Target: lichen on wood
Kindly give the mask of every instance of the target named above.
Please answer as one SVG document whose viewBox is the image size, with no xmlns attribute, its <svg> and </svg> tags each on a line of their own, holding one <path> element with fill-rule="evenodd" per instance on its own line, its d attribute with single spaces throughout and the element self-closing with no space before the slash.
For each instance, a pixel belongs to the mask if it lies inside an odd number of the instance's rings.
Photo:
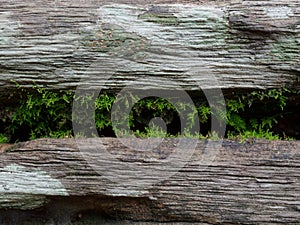
<svg viewBox="0 0 300 225">
<path fill-rule="evenodd" d="M 257 89 L 278 88 L 284 86 L 299 88 L 299 27 L 299 2 L 295 0 L 270 2 L 254 1 L 244 2 L 240 1 L 230 2 L 200 2 L 164 4 L 164 0 L 152 5 L 143 0 L 138 4 L 122 4 L 103 1 L 95 3 L 84 2 L 83 7 L 72 7 L 83 4 L 78 1 L 67 4 L 63 1 L 56 1 L 42 6 L 34 3 L 25 5 L 20 1 L 2 1 L 1 24 L 2 32 L 0 44 L 0 61 L 1 65 L 0 92 L 15 88 L 9 81 L 13 79 L 25 87 L 32 87 L 33 82 L 52 88 L 73 89 L 82 84 L 94 84 L 96 80 L 99 86 L 103 85 L 109 89 L 119 89 L 141 76 L 145 77 L 144 85 L 153 84 L 157 76 L 172 80 L 187 90 L 199 90 L 195 82 L 202 84 L 201 88 L 221 88 L 225 89 L 236 88 L 243 89 L 248 88 Z M 219 82 L 213 85 L 204 82 L 213 74 Z M 172 88 L 171 84 L 155 83 L 159 89 Z M 198 74 L 191 72 L 191 68 L 197 68 Z M 110 76 L 111 80 L 106 80 L 106 75 Z"/>
</svg>

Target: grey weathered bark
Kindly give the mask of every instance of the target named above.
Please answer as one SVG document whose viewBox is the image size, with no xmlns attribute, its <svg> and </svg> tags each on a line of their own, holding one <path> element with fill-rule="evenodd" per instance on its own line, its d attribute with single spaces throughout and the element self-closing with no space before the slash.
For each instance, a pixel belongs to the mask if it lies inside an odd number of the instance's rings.
<svg viewBox="0 0 300 225">
<path fill-rule="evenodd" d="M 69 139 L 60 140 L 50 139 L 42 139 L 15 145 L 0 155 L 1 159 L 0 218 L 9 218 L 10 213 L 17 212 L 21 219 L 34 220 L 51 220 L 63 222 L 79 219 L 86 222 L 89 215 L 108 220 L 107 224 L 119 223 L 129 221 L 149 221 L 155 224 L 159 222 L 182 221 L 178 224 L 186 222 L 197 224 L 205 223 L 212 224 L 298 224 L 300 220 L 300 141 L 257 141 L 241 143 L 230 141 L 217 142 L 213 141 L 206 142 L 198 141 L 197 146 L 192 152 L 192 157 L 177 158 L 178 162 L 182 160 L 186 160 L 186 165 L 180 168 L 180 163 L 170 166 L 165 159 L 173 156 L 178 157 L 175 149 L 178 143 L 178 139 L 165 139 L 159 146 L 147 151 L 138 151 L 125 147 L 118 139 L 100 138 L 94 139 L 79 140 Z M 189 138 L 185 143 L 186 149 L 179 150 L 188 153 L 195 140 Z M 132 181 L 131 185 L 125 187 L 121 181 L 127 177 Z M 156 144 L 157 139 L 147 139 L 147 145 Z M 106 148 L 106 152 L 97 153 L 100 149 L 100 143 Z M 109 154 L 119 160 L 113 161 L 106 157 Z M 163 175 L 161 180 L 156 180 L 157 173 Z M 15 210 L 31 210 L 29 214 Z M 141 143 L 141 139 L 135 139 L 136 146 Z M 210 161 L 205 157 L 214 155 L 214 159 Z M 100 164 L 95 163 L 95 156 Z M 123 165 L 129 165 L 125 170 Z M 110 175 L 114 183 L 109 179 Z M 141 175 L 140 171 L 146 172 Z"/>
<path fill-rule="evenodd" d="M 72 89 L 81 84 L 103 85 L 107 88 L 119 88 L 133 83 L 134 80 L 141 79 L 137 83 L 145 85 L 154 85 L 159 88 L 174 88 L 177 84 L 187 90 L 195 90 L 200 88 L 278 88 L 284 86 L 299 88 L 300 56 L 299 36 L 300 32 L 300 4 L 299 0 L 251 1 L 147 1 L 143 0 L 137 1 L 83 1 L 79 0 L 65 1 L 1 0 L 0 21 L 1 34 L 0 41 L 0 91 L 4 91 L 15 86 L 11 79 L 30 88 L 34 82 L 52 88 L 63 88 Z M 166 78 L 159 81 L 157 77 Z"/>
</svg>

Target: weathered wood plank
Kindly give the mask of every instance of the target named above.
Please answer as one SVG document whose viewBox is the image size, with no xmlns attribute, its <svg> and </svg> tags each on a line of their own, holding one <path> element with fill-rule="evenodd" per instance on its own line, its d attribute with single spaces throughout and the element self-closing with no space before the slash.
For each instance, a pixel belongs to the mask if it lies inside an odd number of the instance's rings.
<svg viewBox="0 0 300 225">
<path fill-rule="evenodd" d="M 278 88 L 286 85 L 299 89 L 300 41 L 300 4 L 299 0 L 253 1 L 179 1 L 171 3 L 170 1 L 83 1 L 19 1 L 1 0 L 0 19 L 1 23 L 0 52 L 0 91 L 4 91 L 15 86 L 9 81 L 14 80 L 23 85 L 30 87 L 33 82 L 52 88 L 75 88 L 81 84 L 101 86 L 108 88 L 118 88 L 128 85 L 141 78 L 137 83 L 158 88 L 174 88 L 175 83 L 187 90 L 195 90 L 200 88 Z M 159 81 L 158 77 L 167 78 Z"/>
<path fill-rule="evenodd" d="M 190 158 L 183 155 L 191 150 L 187 148 L 178 150 L 184 154 L 176 154 L 175 149 L 178 144 L 178 139 L 165 139 L 159 146 L 148 151 L 138 151 L 138 144 L 150 145 L 157 142 L 157 139 L 148 139 L 146 143 L 139 139 L 131 140 L 136 142 L 137 150 L 129 149 L 117 139 L 103 138 L 82 140 L 66 139 L 62 140 L 50 139 L 42 139 L 18 144 L 0 154 L 1 162 L 0 208 L 3 210 L 7 208 L 33 210 L 38 208 L 46 210 L 50 218 L 62 218 L 66 220 L 85 213 L 89 210 L 114 219 L 165 222 L 176 221 L 215 224 L 219 223 L 240 224 L 298 224 L 300 217 L 300 141 L 269 141 L 259 140 L 251 142 L 240 143 L 232 141 L 214 142 L 199 141 Z M 180 156 L 177 162 L 186 161 L 186 165 L 182 167 L 178 164 L 168 164 L 167 158 Z M 195 140 L 188 139 L 185 146 L 193 146 Z M 118 160 L 110 160 L 108 154 Z M 101 143 L 105 148 L 106 152 L 102 152 Z M 64 209 L 64 217 L 59 212 Z M 113 182 L 107 178 L 113 178 Z"/>
</svg>

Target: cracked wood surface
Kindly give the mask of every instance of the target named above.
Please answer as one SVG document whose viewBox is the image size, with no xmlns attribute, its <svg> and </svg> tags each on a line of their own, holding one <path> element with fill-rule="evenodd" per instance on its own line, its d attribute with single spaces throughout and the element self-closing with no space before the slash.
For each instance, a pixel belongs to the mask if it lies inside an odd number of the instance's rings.
<svg viewBox="0 0 300 225">
<path fill-rule="evenodd" d="M 238 88 L 245 89 L 252 88 L 261 89 L 287 86 L 299 89 L 300 45 L 299 41 L 300 21 L 300 4 L 299 0 L 253 1 L 144 1 L 83 1 L 79 0 L 67 1 L 0 0 L 1 7 L 0 12 L 0 93 L 16 87 L 12 80 L 26 87 L 31 87 L 34 83 L 51 88 L 73 89 L 80 85 L 84 85 L 118 89 L 127 85 L 138 85 L 142 88 L 153 87 L 163 89 L 173 88 L 180 86 L 187 90 L 196 90 L 200 88 L 221 88 L 225 89 Z"/>
<path fill-rule="evenodd" d="M 58 218 L 68 221 L 76 215 L 82 215 L 88 210 L 95 210 L 100 214 L 107 215 L 111 218 L 134 221 L 170 222 L 189 222 L 195 224 L 205 223 L 210 224 L 299 224 L 300 217 L 300 141 L 273 141 L 255 140 L 242 143 L 231 141 L 196 141 L 188 138 L 185 143 L 186 148 L 180 149 L 183 155 L 177 154 L 175 150 L 179 139 L 164 139 L 161 144 L 148 151 L 139 151 L 140 144 L 157 146 L 157 139 L 134 139 L 137 149 L 129 149 L 116 138 L 95 138 L 87 139 L 41 139 L 9 146 L 7 150 L 0 154 L 1 164 L 0 175 L 1 179 L 0 192 L 0 219 L 6 209 L 23 210 L 47 209 L 45 215 L 39 212 L 38 217 L 49 214 L 52 219 Z M 179 161 L 183 161 L 187 164 L 181 168 L 180 163 L 170 164 L 165 160 L 172 156 Z M 198 143 L 189 158 L 185 155 L 195 143 Z M 124 185 L 127 179 L 131 180 L 130 184 Z M 115 157 L 115 161 L 110 159 L 108 155 Z M 206 159 L 212 155 L 211 160 Z M 108 224 L 113 224 L 111 220 Z"/>
</svg>

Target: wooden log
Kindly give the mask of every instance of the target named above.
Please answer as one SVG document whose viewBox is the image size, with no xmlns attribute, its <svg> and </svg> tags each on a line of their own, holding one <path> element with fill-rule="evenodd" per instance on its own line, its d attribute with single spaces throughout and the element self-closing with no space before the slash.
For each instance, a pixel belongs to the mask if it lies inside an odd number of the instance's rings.
<svg viewBox="0 0 300 225">
<path fill-rule="evenodd" d="M 193 139 L 185 139 L 184 148 L 178 150 L 183 154 L 176 154 L 176 147 L 181 139 L 164 139 L 157 145 L 158 139 L 132 139 L 137 149 L 126 148 L 124 140 L 113 138 L 85 139 L 43 139 L 17 144 L 8 148 L 1 155 L 0 184 L 0 222 L 13 218 L 17 221 L 43 221 L 48 224 L 117 224 L 156 224 L 166 222 L 176 222 L 180 224 L 298 224 L 300 220 L 300 141 L 274 141 L 254 140 L 242 143 L 231 141 L 201 141 Z M 175 158 L 179 164 L 167 164 L 170 157 Z M 147 151 L 140 151 L 146 146 L 153 146 L 158 145 Z M 99 223 L 87 223 L 92 219 Z M 111 160 L 108 155 L 116 159 Z M 192 155 L 188 154 L 192 149 Z"/>
<path fill-rule="evenodd" d="M 201 88 L 246 89 L 251 88 L 259 89 L 289 87 L 299 89 L 300 55 L 300 16 L 300 4 L 299 0 L 253 1 L 151 1 L 141 0 L 133 2 L 128 0 L 116 1 L 84 1 L 80 0 L 66 1 L 0 0 L 0 28 L 1 32 L 0 43 L 0 92 L 5 92 L 15 86 L 12 80 L 29 88 L 35 83 L 51 88 L 72 89 L 84 85 L 118 89 L 136 82 L 144 88 L 155 84 L 155 88 L 166 89 L 173 88 L 177 85 L 187 90 L 197 90 Z"/>
</svg>

